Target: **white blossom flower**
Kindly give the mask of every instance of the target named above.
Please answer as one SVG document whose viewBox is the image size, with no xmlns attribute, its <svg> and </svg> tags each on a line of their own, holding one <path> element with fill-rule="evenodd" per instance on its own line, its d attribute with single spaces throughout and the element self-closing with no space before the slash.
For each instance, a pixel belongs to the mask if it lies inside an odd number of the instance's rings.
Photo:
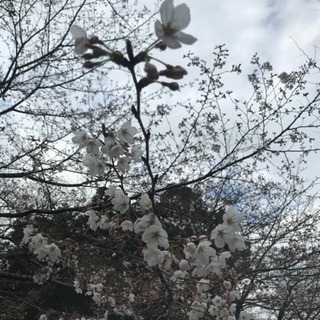
<svg viewBox="0 0 320 320">
<path fill-rule="evenodd" d="M 174 8 L 173 0 L 165 0 L 161 5 L 160 9 L 161 23 L 158 19 L 155 23 L 155 30 L 156 36 L 164 42 L 168 47 L 173 49 L 181 47 L 181 43 L 188 44 L 193 44 L 197 39 L 190 35 L 180 31 L 184 29 L 189 25 L 191 19 L 190 15 L 190 11 L 186 4 L 181 4 Z"/>
<path fill-rule="evenodd" d="M 204 265 L 208 265 L 209 263 L 209 258 L 215 256 L 216 254 L 216 253 L 215 249 L 211 247 L 211 242 L 209 241 L 203 241 L 199 243 L 194 253 L 195 258 L 200 261 L 201 264 Z"/>
<path fill-rule="evenodd" d="M 126 142 L 130 144 L 133 144 L 134 140 L 134 135 L 138 133 L 138 129 L 137 128 L 132 126 L 131 123 L 131 121 L 128 121 L 123 124 L 118 132 L 118 137 L 120 140 L 121 141 Z"/>
<path fill-rule="evenodd" d="M 205 292 L 209 290 L 210 286 L 210 283 L 208 279 L 201 279 L 197 284 L 197 290 L 199 294 L 200 292 L 200 294 Z"/>
<path fill-rule="evenodd" d="M 118 158 L 119 156 L 124 154 L 124 150 L 122 145 L 113 137 L 107 136 L 105 139 L 104 143 L 105 143 L 101 148 L 101 152 L 106 154 L 112 158 Z"/>
<path fill-rule="evenodd" d="M 250 320 L 251 318 L 251 314 L 249 314 L 249 313 L 245 311 L 241 311 L 239 316 L 239 320 Z"/>
<path fill-rule="evenodd" d="M 234 291 L 230 292 L 230 296 L 229 294 L 230 299 L 232 302 L 238 299 L 240 299 L 240 295 L 238 291 Z"/>
<path fill-rule="evenodd" d="M 233 228 L 234 231 L 241 231 L 240 224 L 244 219 L 244 217 L 243 215 L 236 212 L 234 208 L 230 206 L 227 211 L 223 216 L 223 218 L 224 224 L 229 226 Z"/>
<path fill-rule="evenodd" d="M 147 211 L 153 210 L 152 209 L 152 203 L 148 194 L 144 193 L 146 194 L 142 194 L 140 199 L 139 202 L 140 205 L 142 210 Z"/>
<path fill-rule="evenodd" d="M 163 260 L 162 264 L 162 268 L 166 270 L 170 270 L 171 269 L 171 265 L 174 260 L 174 255 L 168 251 L 166 250 L 165 250 L 161 252 L 162 256 L 162 260 Z"/>
<path fill-rule="evenodd" d="M 211 316 L 216 317 L 219 313 L 219 308 L 213 305 L 211 305 L 208 311 L 209 312 Z"/>
<path fill-rule="evenodd" d="M 122 215 L 123 214 L 128 211 L 129 207 L 130 198 L 121 190 L 117 190 L 114 192 L 114 196 L 111 202 L 113 205 L 115 210 L 119 211 Z"/>
<path fill-rule="evenodd" d="M 132 160 L 136 162 L 140 162 L 142 161 L 141 157 L 143 154 L 143 152 L 140 146 L 141 145 L 133 145 L 131 148 L 130 156 Z"/>
<path fill-rule="evenodd" d="M 129 158 L 125 157 L 119 157 L 116 166 L 117 164 L 117 167 L 120 171 L 125 172 L 129 170 L 130 166 L 130 162 Z"/>
<path fill-rule="evenodd" d="M 179 263 L 179 267 L 182 271 L 186 271 L 190 269 L 190 266 L 188 261 L 184 259 L 182 259 Z"/>
<path fill-rule="evenodd" d="M 235 250 L 243 251 L 244 250 L 246 246 L 245 245 L 245 238 L 241 235 L 236 235 L 236 234 L 229 238 L 227 242 L 228 244 L 228 246 L 231 252 L 235 252 Z"/>
<path fill-rule="evenodd" d="M 114 197 L 115 191 L 116 191 L 116 187 L 114 185 L 110 185 L 106 191 L 105 190 L 105 194 L 109 199 Z"/>
<path fill-rule="evenodd" d="M 56 263 L 54 262 L 58 261 L 61 256 L 61 251 L 59 247 L 55 244 L 53 243 L 49 244 L 44 246 L 47 251 L 47 254 L 51 262 Z"/>
<path fill-rule="evenodd" d="M 86 150 L 87 152 L 92 154 L 97 155 L 99 154 L 99 149 L 102 145 L 102 144 L 99 140 L 95 139 L 89 139 L 86 146 Z"/>
<path fill-rule="evenodd" d="M 196 249 L 196 245 L 192 242 L 188 242 L 184 250 L 185 256 L 186 259 L 190 262 L 194 262 L 196 258 L 195 258 L 194 254 Z"/>
<path fill-rule="evenodd" d="M 82 294 L 83 290 L 81 289 L 79 281 L 75 279 L 73 283 L 75 290 L 76 293 L 81 294 Z"/>
<path fill-rule="evenodd" d="M 222 318 L 223 319 L 227 319 L 227 318 L 230 314 L 229 310 L 225 307 L 226 308 L 224 308 L 220 311 L 220 315 Z"/>
<path fill-rule="evenodd" d="M 158 245 L 166 249 L 169 247 L 168 238 L 167 232 L 163 229 L 160 227 L 155 225 L 151 225 L 146 229 L 142 235 L 142 240 L 147 244 L 148 248 L 154 249 L 158 247 Z"/>
<path fill-rule="evenodd" d="M 41 247 L 43 247 L 43 245 L 47 243 L 45 238 L 39 233 L 29 238 L 32 240 L 29 243 L 29 249 L 31 250 L 35 250 Z"/>
<path fill-rule="evenodd" d="M 130 220 L 126 220 L 122 222 L 120 226 L 121 226 L 123 232 L 124 231 L 133 231 L 133 224 Z"/>
<path fill-rule="evenodd" d="M 135 298 L 135 295 L 132 293 L 130 293 L 128 297 L 130 302 L 134 302 Z"/>
<path fill-rule="evenodd" d="M 103 161 L 87 153 L 83 160 L 83 164 L 89 169 L 91 175 L 95 176 L 96 175 L 101 176 L 104 174 L 105 166 Z"/>
<path fill-rule="evenodd" d="M 234 236 L 234 230 L 229 226 L 221 224 L 219 224 L 211 233 L 211 239 L 214 239 L 214 242 L 217 248 L 223 248 L 230 238 Z"/>
<path fill-rule="evenodd" d="M 72 35 L 75 40 L 75 47 L 74 52 L 79 55 L 80 55 L 86 52 L 88 49 L 90 45 L 89 39 L 88 39 L 86 31 L 82 28 L 78 26 L 74 25 L 72 25 L 70 29 L 70 31 Z"/>
<path fill-rule="evenodd" d="M 75 131 L 74 134 L 75 135 L 72 139 L 73 143 L 78 144 L 79 146 L 79 148 L 83 148 L 87 146 L 89 139 L 89 138 L 86 132 L 82 131 Z"/>
<path fill-rule="evenodd" d="M 163 257 L 160 250 L 158 249 L 147 249 L 144 253 L 144 260 L 149 264 L 147 265 L 152 266 L 161 265 L 163 260 L 162 261 Z"/>
<path fill-rule="evenodd" d="M 40 247 L 39 247 L 36 249 L 35 249 L 33 253 L 37 255 L 37 259 L 40 260 L 42 260 L 47 256 L 48 252 L 46 248 L 45 249 L 45 245 L 44 245 Z"/>
<path fill-rule="evenodd" d="M 233 315 L 236 311 L 236 307 L 237 307 L 236 303 L 232 303 L 229 308 L 230 311 Z"/>
<path fill-rule="evenodd" d="M 110 222 L 108 217 L 105 215 L 103 215 L 99 217 L 98 226 L 102 229 L 104 230 L 114 226 L 114 222 Z"/>
<path fill-rule="evenodd" d="M 175 282 L 176 281 L 178 280 L 176 279 L 184 279 L 188 274 L 188 272 L 187 271 L 177 270 L 176 270 L 173 275 L 174 276 L 171 276 L 170 280 Z"/>
<path fill-rule="evenodd" d="M 144 232 L 149 226 L 154 225 L 161 227 L 163 227 L 162 226 L 158 218 L 153 214 L 147 214 L 149 215 L 145 215 L 141 218 L 138 218 L 134 223 L 134 229 L 135 233 L 137 233 Z"/>
<path fill-rule="evenodd" d="M 212 303 L 217 307 L 220 307 L 225 305 L 226 303 L 226 301 L 219 296 L 217 295 L 212 299 Z"/>
<path fill-rule="evenodd" d="M 221 270 L 224 266 L 218 259 L 217 257 L 214 257 L 206 267 L 205 270 L 205 274 L 208 275 L 212 273 L 214 273 L 220 276 Z"/>
<path fill-rule="evenodd" d="M 223 284 L 224 286 L 227 290 L 230 289 L 232 285 L 230 281 L 224 281 Z"/>
<path fill-rule="evenodd" d="M 92 209 L 90 209 L 85 212 L 89 217 L 87 224 L 88 224 L 90 228 L 94 231 L 96 231 L 99 225 L 99 221 L 100 219 Z"/>
<path fill-rule="evenodd" d="M 23 244 L 25 244 L 29 242 L 31 234 L 35 232 L 34 231 L 33 225 L 28 225 L 24 228 L 23 232 L 24 236 L 21 242 Z"/>
</svg>

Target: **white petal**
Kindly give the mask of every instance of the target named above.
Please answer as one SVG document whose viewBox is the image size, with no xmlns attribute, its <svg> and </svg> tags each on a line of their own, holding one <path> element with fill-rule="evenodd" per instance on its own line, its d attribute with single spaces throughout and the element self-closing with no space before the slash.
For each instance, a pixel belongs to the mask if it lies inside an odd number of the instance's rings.
<svg viewBox="0 0 320 320">
<path fill-rule="evenodd" d="M 165 44 L 170 48 L 175 49 L 180 48 L 181 46 L 180 42 L 176 39 L 175 40 L 175 35 L 173 36 L 165 35 L 161 38 Z"/>
<path fill-rule="evenodd" d="M 75 47 L 74 52 L 79 55 L 83 54 L 84 53 L 88 50 L 88 45 L 90 45 L 90 44 L 87 38 L 76 38 L 75 43 Z"/>
<path fill-rule="evenodd" d="M 174 9 L 173 0 L 165 0 L 162 4 L 160 8 L 160 12 L 161 20 L 164 25 L 167 25 L 168 23 L 173 21 L 174 15 Z"/>
<path fill-rule="evenodd" d="M 156 36 L 160 39 L 162 39 L 165 34 L 163 27 L 160 21 L 158 19 L 155 23 L 155 30 Z"/>
<path fill-rule="evenodd" d="M 78 26 L 74 25 L 72 25 L 70 29 L 71 35 L 72 33 L 73 38 L 87 38 L 87 35 L 85 30 Z"/>
<path fill-rule="evenodd" d="M 187 6 L 186 4 L 180 4 L 175 8 L 174 17 L 172 25 L 172 28 L 174 28 L 177 30 L 181 30 L 187 27 L 190 22 L 191 18 L 190 14 L 190 10 Z"/>
<path fill-rule="evenodd" d="M 190 45 L 197 41 L 197 38 L 194 37 L 188 34 L 184 33 L 180 31 L 177 31 L 173 36 L 176 40 L 182 43 Z"/>
</svg>

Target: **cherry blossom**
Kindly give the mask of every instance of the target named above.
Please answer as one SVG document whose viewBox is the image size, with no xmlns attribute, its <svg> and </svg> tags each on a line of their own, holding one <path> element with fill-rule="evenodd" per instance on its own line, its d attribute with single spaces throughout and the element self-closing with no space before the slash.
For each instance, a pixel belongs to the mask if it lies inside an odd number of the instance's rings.
<svg viewBox="0 0 320 320">
<path fill-rule="evenodd" d="M 134 223 L 134 229 L 135 233 L 137 233 L 144 232 L 149 226 L 154 225 L 158 226 L 162 228 L 162 226 L 158 218 L 153 214 L 147 214 L 149 215 L 145 215 L 141 218 L 138 218 Z"/>
<path fill-rule="evenodd" d="M 86 31 L 82 28 L 78 26 L 74 25 L 72 25 L 70 29 L 70 31 L 72 35 L 75 40 L 75 45 L 74 52 L 79 55 L 80 55 L 86 52 L 89 48 L 90 44 Z"/>
<path fill-rule="evenodd" d="M 101 148 L 101 152 L 106 154 L 110 156 L 112 158 L 117 158 L 125 153 L 122 145 L 113 137 L 107 136 L 104 141 L 104 145 Z"/>
<path fill-rule="evenodd" d="M 125 157 L 119 157 L 116 165 L 117 167 L 120 171 L 125 172 L 129 170 L 130 166 L 130 162 L 129 158 Z"/>
<path fill-rule="evenodd" d="M 143 152 L 140 146 L 138 145 L 133 145 L 131 148 L 131 152 L 129 154 L 132 160 L 136 162 L 140 162 L 142 161 L 141 157 L 143 153 Z"/>
<path fill-rule="evenodd" d="M 47 251 L 48 258 L 49 258 L 51 262 L 56 263 L 54 262 L 58 261 L 61 256 L 61 252 L 60 248 L 55 244 L 53 243 L 49 244 L 44 246 L 44 247 Z"/>
<path fill-rule="evenodd" d="M 100 219 L 93 210 L 89 209 L 91 210 L 89 210 L 85 212 L 89 217 L 87 224 L 88 224 L 93 231 L 96 231 L 99 225 L 99 221 Z"/>
<path fill-rule="evenodd" d="M 84 131 L 75 131 L 74 134 L 75 135 L 72 139 L 73 143 L 78 144 L 79 146 L 79 148 L 83 148 L 87 146 L 89 139 L 89 138 L 86 132 Z"/>
<path fill-rule="evenodd" d="M 147 211 L 153 210 L 152 209 L 152 203 L 148 194 L 142 194 L 140 199 L 139 202 L 140 205 L 142 210 Z"/>
<path fill-rule="evenodd" d="M 246 246 L 245 245 L 245 238 L 243 236 L 234 234 L 228 241 L 228 246 L 231 252 L 235 252 L 235 250 L 243 251 L 244 250 Z"/>
<path fill-rule="evenodd" d="M 158 249 L 152 248 L 154 249 L 147 249 L 144 253 L 144 260 L 149 264 L 147 265 L 152 266 L 161 265 L 161 264 L 163 260 L 163 256 L 160 250 Z"/>
<path fill-rule="evenodd" d="M 188 261 L 184 259 L 181 259 L 179 263 L 179 267 L 182 271 L 186 271 L 190 269 L 190 266 Z"/>
<path fill-rule="evenodd" d="M 116 190 L 116 187 L 114 185 L 110 185 L 106 191 L 105 190 L 105 195 L 109 198 L 113 198 Z"/>
<path fill-rule="evenodd" d="M 239 320 L 250 320 L 251 318 L 251 314 L 249 314 L 249 313 L 245 311 L 241 311 L 239 316 Z"/>
<path fill-rule="evenodd" d="M 115 210 L 119 211 L 122 215 L 123 214 L 128 211 L 129 207 L 130 198 L 121 190 L 117 190 L 114 192 L 114 196 L 111 202 L 113 205 Z"/>
<path fill-rule="evenodd" d="M 209 258 L 214 256 L 216 255 L 216 251 L 211 247 L 211 242 L 209 241 L 203 241 L 201 242 L 200 242 L 195 250 L 194 255 L 197 260 L 199 260 L 200 263 L 204 265 L 208 265 L 209 263 Z"/>
<path fill-rule="evenodd" d="M 221 224 L 219 224 L 211 233 L 211 239 L 214 239 L 214 242 L 217 248 L 223 248 L 228 241 L 234 236 L 234 230 L 229 226 Z"/>
<path fill-rule="evenodd" d="M 126 220 L 122 222 L 120 226 L 121 226 L 123 232 L 124 231 L 133 231 L 133 224 L 130 220 Z"/>
<path fill-rule="evenodd" d="M 95 139 L 90 139 L 87 141 L 86 150 L 87 152 L 92 154 L 94 155 L 98 155 L 99 153 L 99 149 L 102 145 L 103 144 L 99 141 Z"/>
<path fill-rule="evenodd" d="M 233 228 L 235 232 L 236 231 L 241 231 L 240 224 L 244 219 L 243 215 L 236 212 L 234 208 L 230 206 L 227 210 L 223 217 L 224 224 L 229 226 Z"/>
<path fill-rule="evenodd" d="M 154 249 L 158 247 L 158 245 L 166 249 L 169 247 L 168 238 L 167 232 L 160 227 L 156 225 L 151 225 L 146 229 L 142 235 L 142 240 L 147 244 L 148 248 Z"/>
<path fill-rule="evenodd" d="M 33 225 L 28 225 L 24 228 L 23 232 L 24 236 L 21 242 L 23 244 L 27 244 L 29 241 L 31 234 L 35 233 L 34 232 L 34 230 Z"/>
<path fill-rule="evenodd" d="M 170 270 L 172 264 L 175 259 L 174 255 L 168 251 L 166 250 L 165 250 L 161 252 L 162 256 L 162 263 L 161 267 L 166 270 Z"/>
<path fill-rule="evenodd" d="M 202 293 L 208 291 L 210 287 L 210 281 L 207 279 L 201 279 L 197 284 L 197 289 L 198 293 Z"/>
<path fill-rule="evenodd" d="M 120 140 L 120 141 L 130 143 L 128 144 L 133 144 L 134 140 L 134 135 L 138 133 L 138 129 L 134 127 L 131 125 L 131 121 L 126 121 L 121 127 L 118 132 L 118 136 Z"/>
<path fill-rule="evenodd" d="M 190 15 L 190 11 L 186 4 L 181 4 L 174 8 L 173 0 L 165 0 L 161 5 L 160 9 L 161 23 L 158 19 L 155 23 L 155 30 L 156 36 L 164 42 L 169 48 L 175 49 L 181 47 L 181 43 L 190 45 L 194 43 L 197 39 L 190 35 L 180 31 L 184 29 L 189 25 L 191 19 Z"/>
<path fill-rule="evenodd" d="M 83 164 L 90 169 L 89 170 L 89 171 L 91 175 L 96 176 L 94 175 L 101 176 L 104 174 L 105 166 L 103 161 L 87 153 L 83 160 Z"/>
</svg>

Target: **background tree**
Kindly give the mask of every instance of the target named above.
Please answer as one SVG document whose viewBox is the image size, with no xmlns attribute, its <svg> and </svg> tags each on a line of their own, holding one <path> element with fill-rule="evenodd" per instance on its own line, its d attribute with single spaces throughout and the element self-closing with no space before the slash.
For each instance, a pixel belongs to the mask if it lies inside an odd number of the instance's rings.
<svg viewBox="0 0 320 320">
<path fill-rule="evenodd" d="M 168 316 L 172 319 L 186 317 L 197 295 L 195 279 L 189 279 L 180 287 L 169 282 L 171 273 L 178 269 L 176 261 L 170 270 L 163 271 L 160 267 L 149 268 L 142 258 L 144 244 L 139 237 L 123 231 L 119 227 L 125 218 L 140 217 L 144 214 L 136 201 L 143 193 L 148 193 L 156 214 L 169 233 L 177 232 L 178 237 L 171 242 L 171 248 L 178 257 L 193 232 L 198 245 L 200 236 L 222 222 L 225 206 L 230 204 L 246 215 L 247 223 L 243 229 L 249 240 L 246 251 L 240 253 L 230 260 L 229 271 L 211 279 L 211 294 L 224 292 L 222 278 L 233 284 L 240 278 L 241 295 L 237 304 L 237 317 L 242 308 L 260 308 L 273 311 L 278 319 L 317 317 L 313 284 L 317 281 L 317 266 L 318 238 L 311 245 L 307 236 L 314 232 L 318 222 L 311 204 L 317 197 L 300 177 L 300 167 L 318 147 L 313 130 L 318 129 L 318 111 L 319 93 L 307 81 L 308 75 L 318 68 L 315 60 L 309 59 L 299 70 L 289 73 L 273 74 L 270 62 L 261 63 L 256 55 L 251 61 L 256 70 L 248 77 L 253 89 L 251 98 L 243 102 L 223 86 L 223 76 L 240 74 L 240 66 L 227 64 L 228 52 L 223 45 L 216 47 L 212 61 L 203 61 L 190 53 L 186 58 L 190 68 L 198 68 L 201 78 L 197 84 L 199 95 L 198 100 L 175 103 L 181 110 L 180 123 L 174 127 L 171 119 L 174 109 L 157 99 L 162 91 L 179 88 L 170 80 L 162 81 L 172 68 L 165 63 L 158 82 L 147 77 L 139 65 L 150 58 L 144 50 L 152 43 L 139 28 L 130 28 L 129 15 L 139 24 L 139 15 L 129 7 L 122 9 L 122 2 L 108 2 L 106 7 L 99 7 L 104 3 L 78 2 L 53 3 L 22 1 L 18 3 L 8 2 L 8 6 L 1 6 L 2 36 L 8 48 L 1 71 L 2 121 L 1 173 L 1 217 L 5 218 L 2 230 L 2 268 L 4 312 L 10 317 L 37 317 L 43 313 L 56 317 L 98 317 L 104 315 L 106 306 L 100 302 L 101 291 L 109 298 L 107 309 L 115 316 Z M 145 146 L 142 163 L 121 174 L 115 162 L 108 162 L 103 175 L 91 178 L 82 164 L 82 155 L 69 143 L 71 131 L 85 129 L 92 139 L 102 140 L 132 116 L 141 129 L 138 140 Z M 111 46 L 111 52 L 106 55 L 113 63 L 85 56 L 81 63 L 73 53 L 74 44 L 67 35 L 71 26 L 78 18 L 88 22 L 86 30 L 92 30 L 103 42 L 90 38 L 99 49 Z M 56 244 L 63 253 L 63 261 L 49 266 L 20 246 L 23 228 L 31 222 L 50 243 Z M 112 201 L 102 191 L 110 189 L 110 183 L 118 186 L 132 198 L 129 214 L 124 217 L 114 210 Z M 108 226 L 94 233 L 86 224 L 87 218 L 82 212 L 92 208 Z M 310 284 L 309 308 L 303 309 L 300 304 L 301 286 Z M 132 82 L 110 80 L 119 68 L 127 76 L 132 75 Z M 145 9 L 141 13 L 144 21 L 151 19 L 154 13 Z M 99 61 L 96 68 L 82 69 L 82 62 L 87 65 Z M 101 17 L 110 15 L 113 19 L 99 19 L 96 13 L 98 4 Z M 120 29 L 113 34 L 109 31 L 121 21 Z M 29 285 L 34 277 L 43 287 Z M 61 296 L 69 296 L 71 300 L 62 305 Z M 226 105 L 234 107 L 228 117 Z M 276 293 L 281 299 L 281 303 L 272 299 Z M 86 314 L 78 307 L 80 302 L 86 309 Z M 129 37 L 133 50 L 124 41 Z M 79 294 L 70 293 L 73 287 Z"/>
</svg>

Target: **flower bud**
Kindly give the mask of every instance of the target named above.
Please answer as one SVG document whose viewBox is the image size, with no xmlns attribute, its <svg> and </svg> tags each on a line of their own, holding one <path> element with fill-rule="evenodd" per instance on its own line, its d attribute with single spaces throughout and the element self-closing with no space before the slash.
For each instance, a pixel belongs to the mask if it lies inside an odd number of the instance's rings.
<svg viewBox="0 0 320 320">
<path fill-rule="evenodd" d="M 157 80 L 159 78 L 159 74 L 157 70 L 156 66 L 148 62 L 146 62 L 144 68 L 144 70 L 147 74 L 147 78 L 151 80 Z"/>
<path fill-rule="evenodd" d="M 182 79 L 184 75 L 187 75 L 187 71 L 183 68 L 180 66 L 176 66 L 174 67 L 170 65 L 166 65 L 167 69 L 163 70 L 162 70 L 158 73 L 162 76 L 165 76 L 169 78 L 177 80 Z"/>
<path fill-rule="evenodd" d="M 160 82 L 162 85 L 168 87 L 170 90 L 175 91 L 179 90 L 179 84 L 176 82 L 166 83 L 168 82 Z"/>
<path fill-rule="evenodd" d="M 160 42 L 158 42 L 155 46 L 155 48 L 157 48 L 163 51 L 167 48 L 167 45 L 162 41 Z"/>
<path fill-rule="evenodd" d="M 83 65 L 84 69 L 85 68 L 91 69 L 97 66 L 101 65 L 101 62 L 96 62 L 86 61 Z"/>
<path fill-rule="evenodd" d="M 93 56 L 94 58 L 98 58 L 102 56 L 106 56 L 110 54 L 105 50 L 96 46 L 93 46 L 91 47 L 93 51 Z"/>
<path fill-rule="evenodd" d="M 91 36 L 93 37 L 89 38 L 89 42 L 92 44 L 97 44 L 104 45 L 104 42 L 101 40 L 96 36 Z"/>
</svg>

